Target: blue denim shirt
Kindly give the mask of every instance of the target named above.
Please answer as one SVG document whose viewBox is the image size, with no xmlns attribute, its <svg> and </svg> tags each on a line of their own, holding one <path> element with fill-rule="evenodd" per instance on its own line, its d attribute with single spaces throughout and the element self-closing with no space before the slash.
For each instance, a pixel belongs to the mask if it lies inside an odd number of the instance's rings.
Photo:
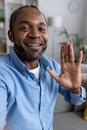
<svg viewBox="0 0 87 130">
<path fill-rule="evenodd" d="M 56 102 L 57 94 L 58 92 L 62 94 L 67 102 L 74 104 L 80 104 L 85 101 L 84 100 L 86 94 L 84 88 L 82 88 L 82 93 L 80 94 L 73 94 L 67 89 L 59 85 L 52 77 L 47 71 L 49 68 L 53 70 L 58 74 L 60 74 L 60 67 L 58 63 L 54 60 L 51 58 L 49 58 L 44 55 L 42 55 L 39 61 L 40 65 L 40 75 L 39 80 L 37 79 L 33 73 L 29 72 L 28 68 L 24 65 L 18 57 L 13 49 L 10 53 L 0 58 L 0 130 L 4 129 L 7 130 L 52 130 L 53 117 L 54 107 Z"/>
</svg>

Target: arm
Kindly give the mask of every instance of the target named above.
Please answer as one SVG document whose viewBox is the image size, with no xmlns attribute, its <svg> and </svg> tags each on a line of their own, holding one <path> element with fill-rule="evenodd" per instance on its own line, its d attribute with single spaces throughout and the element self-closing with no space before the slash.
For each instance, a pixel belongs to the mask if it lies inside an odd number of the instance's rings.
<svg viewBox="0 0 87 130">
<path fill-rule="evenodd" d="M 55 71 L 49 70 L 48 71 L 53 77 L 60 85 L 66 87 L 64 88 L 68 88 L 71 94 L 72 95 L 76 96 L 81 94 L 83 90 L 81 88 L 82 77 L 81 74 L 81 64 L 83 55 L 82 51 L 80 51 L 77 61 L 77 63 L 74 62 L 74 52 L 72 44 L 70 44 L 69 41 L 66 45 L 61 47 L 61 73 L 62 74 L 58 75 L 54 72 Z"/>
<path fill-rule="evenodd" d="M 7 108 L 7 92 L 6 87 L 4 83 L 4 81 L 3 83 L 1 79 L 0 80 L 0 130 L 3 130 L 4 127 L 6 122 Z M 1 78 L 1 75 L 0 77 Z"/>
</svg>

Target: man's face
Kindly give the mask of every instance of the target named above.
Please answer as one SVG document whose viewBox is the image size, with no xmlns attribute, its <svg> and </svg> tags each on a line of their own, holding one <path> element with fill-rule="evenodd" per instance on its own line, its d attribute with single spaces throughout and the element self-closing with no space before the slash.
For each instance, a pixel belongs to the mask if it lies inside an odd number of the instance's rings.
<svg viewBox="0 0 87 130">
<path fill-rule="evenodd" d="M 15 20 L 12 32 L 10 32 L 13 38 L 14 46 L 15 50 L 21 59 L 27 61 L 31 61 L 38 60 L 41 55 L 45 50 L 47 46 L 47 42 L 48 40 L 46 32 L 47 31 L 47 27 L 46 22 L 43 15 L 37 10 L 33 8 L 24 8 L 26 9 L 22 9 L 19 13 L 16 20 Z"/>
</svg>

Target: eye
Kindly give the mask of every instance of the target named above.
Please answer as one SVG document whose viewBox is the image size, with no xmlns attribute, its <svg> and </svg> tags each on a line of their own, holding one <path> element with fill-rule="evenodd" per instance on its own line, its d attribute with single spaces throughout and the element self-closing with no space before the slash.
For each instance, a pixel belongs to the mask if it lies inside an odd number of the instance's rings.
<svg viewBox="0 0 87 130">
<path fill-rule="evenodd" d="M 39 27 L 39 30 L 44 33 L 46 32 L 46 28 L 44 27 Z"/>
<path fill-rule="evenodd" d="M 20 30 L 25 31 L 29 31 L 30 29 L 30 27 L 28 26 L 23 26 L 19 27 Z"/>
</svg>

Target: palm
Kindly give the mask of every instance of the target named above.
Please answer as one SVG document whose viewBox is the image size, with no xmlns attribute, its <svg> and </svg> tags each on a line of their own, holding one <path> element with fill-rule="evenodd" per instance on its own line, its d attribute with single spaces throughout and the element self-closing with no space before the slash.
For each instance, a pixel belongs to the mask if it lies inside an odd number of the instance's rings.
<svg viewBox="0 0 87 130">
<path fill-rule="evenodd" d="M 55 80 L 63 86 L 69 88 L 75 88 L 80 87 L 81 83 L 81 69 L 82 55 L 83 57 L 82 52 L 80 52 L 77 60 L 77 63 L 74 62 L 74 53 L 72 45 L 69 43 L 68 43 L 64 46 L 62 46 L 61 51 L 61 75 L 58 76 L 56 73 L 51 70 L 49 70 L 49 72 L 55 79 Z"/>
<path fill-rule="evenodd" d="M 61 68 L 62 68 L 62 72 L 60 76 L 59 75 L 59 80 L 60 84 L 66 87 L 71 88 L 76 87 L 81 85 L 81 72 L 80 74 L 81 70 L 80 72 L 80 66 L 79 66 L 75 63 L 71 64 L 73 63 L 64 63 Z"/>
</svg>

